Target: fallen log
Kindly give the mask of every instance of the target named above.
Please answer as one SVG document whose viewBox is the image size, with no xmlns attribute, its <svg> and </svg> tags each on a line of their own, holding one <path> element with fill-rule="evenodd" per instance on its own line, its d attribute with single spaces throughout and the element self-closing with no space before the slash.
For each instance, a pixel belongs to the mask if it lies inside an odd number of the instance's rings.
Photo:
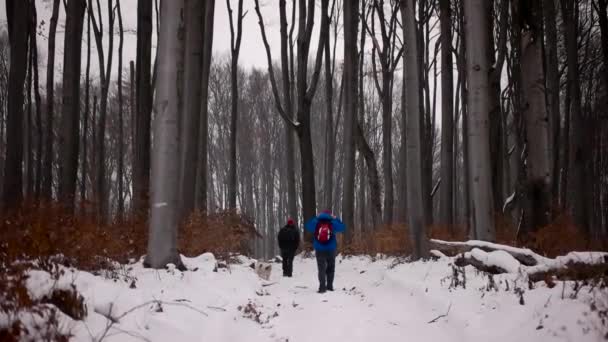
<svg viewBox="0 0 608 342">
<path fill-rule="evenodd" d="M 464 242 L 456 242 L 433 239 L 430 239 L 430 247 L 436 249 L 448 255 L 454 256 L 471 251 L 472 249 L 476 248 L 486 252 L 503 251 L 508 253 L 525 266 L 533 266 L 544 263 L 549 259 L 538 254 L 528 249 L 515 247 L 477 240 L 471 240 Z"/>
<path fill-rule="evenodd" d="M 482 271 L 492 274 L 515 273 L 520 273 L 527 276 L 531 282 L 548 281 L 555 279 L 560 280 L 585 280 L 608 276 L 608 253 L 600 252 L 573 252 L 564 256 L 560 256 L 554 259 L 544 258 L 544 263 L 533 266 L 527 266 L 522 264 L 511 254 L 501 249 L 498 249 L 491 252 L 487 252 L 477 248 L 473 248 L 472 250 L 462 253 L 455 258 L 455 265 L 462 267 L 469 265 L 474 267 Z"/>
</svg>

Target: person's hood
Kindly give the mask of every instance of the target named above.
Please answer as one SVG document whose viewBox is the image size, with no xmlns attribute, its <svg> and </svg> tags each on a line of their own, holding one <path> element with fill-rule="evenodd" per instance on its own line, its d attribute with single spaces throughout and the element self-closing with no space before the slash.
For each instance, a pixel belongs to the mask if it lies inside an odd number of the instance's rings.
<svg viewBox="0 0 608 342">
<path fill-rule="evenodd" d="M 316 217 L 321 220 L 332 220 L 334 218 L 331 214 L 323 212 Z"/>
</svg>

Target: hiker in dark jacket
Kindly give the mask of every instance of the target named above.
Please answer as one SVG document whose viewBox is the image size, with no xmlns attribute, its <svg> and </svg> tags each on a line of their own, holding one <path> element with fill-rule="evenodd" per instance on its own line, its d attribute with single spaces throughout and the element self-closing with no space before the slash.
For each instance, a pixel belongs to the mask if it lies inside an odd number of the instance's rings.
<svg viewBox="0 0 608 342">
<path fill-rule="evenodd" d="M 298 230 L 295 226 L 293 219 L 289 218 L 287 222 L 287 225 L 280 229 L 278 236 L 278 242 L 281 253 L 282 260 L 283 276 L 292 277 L 293 271 L 293 262 L 295 255 L 297 248 L 298 250 L 300 239 L 300 235 Z"/>
<path fill-rule="evenodd" d="M 323 212 L 309 220 L 305 225 L 306 230 L 313 233 L 313 245 L 316 257 L 318 269 L 319 288 L 318 292 L 323 294 L 326 290 L 333 291 L 333 284 L 335 272 L 335 262 L 337 246 L 336 233 L 344 232 L 345 226 L 341 220 L 332 215 L 330 211 L 323 211 Z"/>
</svg>

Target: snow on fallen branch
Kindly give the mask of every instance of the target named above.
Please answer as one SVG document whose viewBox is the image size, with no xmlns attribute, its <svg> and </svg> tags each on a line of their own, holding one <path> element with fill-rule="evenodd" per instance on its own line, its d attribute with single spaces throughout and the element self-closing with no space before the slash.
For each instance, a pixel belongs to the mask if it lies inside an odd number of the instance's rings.
<svg viewBox="0 0 608 342">
<path fill-rule="evenodd" d="M 528 266 L 533 266 L 547 263 L 550 259 L 533 252 L 530 249 L 520 248 L 483 241 L 477 240 L 471 240 L 464 242 L 454 242 L 434 239 L 430 239 L 430 243 L 431 247 L 452 256 L 464 253 L 470 251 L 475 248 L 486 252 L 503 251 L 509 254 L 523 265 Z"/>
<path fill-rule="evenodd" d="M 543 257 L 529 250 L 510 246 L 480 241 L 452 242 L 437 240 L 431 240 L 432 246 L 450 253 L 458 252 L 454 263 L 459 267 L 470 265 L 478 269 L 492 274 L 511 273 L 520 273 L 527 276 L 529 280 L 534 282 L 556 277 L 562 280 L 582 280 L 591 278 L 604 274 L 608 274 L 608 252 L 572 252 L 564 256 L 560 256 L 554 259 Z"/>
</svg>

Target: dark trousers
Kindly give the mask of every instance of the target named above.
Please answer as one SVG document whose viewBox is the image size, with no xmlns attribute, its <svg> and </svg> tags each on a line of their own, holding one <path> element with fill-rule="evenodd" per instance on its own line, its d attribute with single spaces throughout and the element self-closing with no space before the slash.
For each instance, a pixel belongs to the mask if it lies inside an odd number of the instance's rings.
<svg viewBox="0 0 608 342">
<path fill-rule="evenodd" d="M 319 285 L 320 290 L 333 289 L 333 284 L 335 272 L 335 265 L 336 251 L 335 250 L 331 251 L 315 251 L 318 269 L 318 276 L 320 287 Z"/>
<path fill-rule="evenodd" d="M 282 250 L 281 252 L 282 262 L 283 276 L 285 276 L 292 277 L 293 269 L 293 262 L 295 255 L 295 251 L 291 250 Z"/>
</svg>

